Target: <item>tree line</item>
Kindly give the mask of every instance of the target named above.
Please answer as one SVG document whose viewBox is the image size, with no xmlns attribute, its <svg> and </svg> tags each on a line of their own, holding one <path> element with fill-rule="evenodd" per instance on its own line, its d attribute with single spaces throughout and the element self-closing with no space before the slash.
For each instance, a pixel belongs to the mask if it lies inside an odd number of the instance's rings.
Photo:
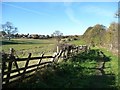
<svg viewBox="0 0 120 90">
<path fill-rule="evenodd" d="M 51 35 L 47 35 L 33 34 L 28 34 L 30 33 L 26 34 L 19 34 L 18 32 L 18 28 L 14 26 L 11 22 L 6 22 L 6 23 L 1 25 L 2 29 L 2 31 L 0 31 L 0 36 L 3 38 L 8 38 L 6 39 L 11 40 L 11 38 L 20 38 L 35 39 L 44 39 L 57 38 L 55 39 L 59 42 L 61 39 L 68 38 L 69 38 L 69 41 L 73 39 L 76 40 L 77 40 L 79 36 L 77 35 L 72 35 L 74 36 L 70 35 L 66 35 L 64 36 L 62 32 L 58 30 L 55 30 Z"/>
</svg>

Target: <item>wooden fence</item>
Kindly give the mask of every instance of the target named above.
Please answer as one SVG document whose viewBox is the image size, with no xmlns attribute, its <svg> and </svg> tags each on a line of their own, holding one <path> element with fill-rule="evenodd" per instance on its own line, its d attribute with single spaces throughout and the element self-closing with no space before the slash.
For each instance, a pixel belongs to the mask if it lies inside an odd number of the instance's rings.
<svg viewBox="0 0 120 90">
<path fill-rule="evenodd" d="M 50 56 L 45 56 L 43 53 L 41 56 L 37 57 L 31 57 L 32 55 L 30 52 L 27 58 L 18 58 L 14 56 L 14 51 L 12 48 L 9 55 L 4 53 L 2 53 L 2 83 L 3 87 L 9 86 L 9 85 L 13 83 L 20 82 L 25 79 L 30 77 L 34 75 L 34 72 L 47 66 L 47 65 L 51 65 L 58 62 L 58 61 L 61 57 L 64 61 L 65 58 L 70 58 L 68 57 L 74 54 L 79 52 L 80 51 L 86 51 L 87 47 L 86 49 L 87 46 L 77 46 L 68 51 L 66 50 L 60 50 L 60 52 L 56 53 L 54 53 L 54 54 Z M 23 61 L 26 62 L 24 66 L 25 67 L 19 67 L 18 63 Z M 31 61 L 35 61 L 33 60 L 38 60 L 37 64 L 29 65 L 30 60 Z M 46 61 L 45 59 L 50 59 Z M 14 69 L 13 67 L 14 65 Z"/>
</svg>

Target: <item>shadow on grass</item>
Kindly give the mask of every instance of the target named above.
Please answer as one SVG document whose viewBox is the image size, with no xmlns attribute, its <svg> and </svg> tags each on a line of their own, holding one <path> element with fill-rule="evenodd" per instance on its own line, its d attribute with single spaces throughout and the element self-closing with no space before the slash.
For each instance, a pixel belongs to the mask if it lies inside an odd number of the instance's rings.
<svg viewBox="0 0 120 90">
<path fill-rule="evenodd" d="M 28 41 L 29 42 L 25 41 L 19 41 L 9 40 L 11 41 L 6 40 L 4 41 L 0 41 L 2 44 L 3 45 L 18 44 L 48 44 L 50 43 L 46 43 L 40 42 L 42 43 L 38 42 L 40 43 L 37 42 L 34 42 L 30 41 L 32 42 Z"/>
<path fill-rule="evenodd" d="M 45 70 L 36 72 L 35 76 L 24 82 L 16 86 L 17 89 L 17 87 L 20 88 L 112 88 L 116 89 L 115 82 L 115 75 L 111 73 L 109 73 L 102 75 L 98 75 L 94 72 L 96 72 L 96 63 L 99 61 L 98 58 L 103 58 L 105 57 L 100 57 L 97 52 L 99 52 L 99 50 L 92 50 L 88 53 L 81 53 L 77 55 L 76 56 L 71 58 L 65 62 L 64 61 L 60 63 L 57 65 L 55 65 L 48 67 Z M 108 60 L 108 57 L 106 56 L 107 57 L 107 61 L 109 61 L 110 59 Z"/>
<path fill-rule="evenodd" d="M 93 60 L 97 62 L 102 61 L 103 61 L 107 62 L 111 60 L 111 57 L 110 56 L 106 56 L 103 52 L 98 49 L 93 50 L 95 49 L 91 50 L 87 51 L 89 52 L 82 52 L 78 54 L 77 55 L 72 57 L 72 60 L 80 61 L 81 62 L 85 62 L 86 60 L 90 61 L 94 61 Z"/>
</svg>

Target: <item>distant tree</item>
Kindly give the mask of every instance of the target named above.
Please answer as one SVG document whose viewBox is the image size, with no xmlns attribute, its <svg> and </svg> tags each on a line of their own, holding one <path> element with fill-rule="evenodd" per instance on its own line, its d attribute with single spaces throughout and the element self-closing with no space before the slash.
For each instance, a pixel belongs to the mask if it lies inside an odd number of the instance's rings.
<svg viewBox="0 0 120 90">
<path fill-rule="evenodd" d="M 52 34 L 56 39 L 58 43 L 59 43 L 59 42 L 61 39 L 63 35 L 64 34 L 59 31 L 60 30 L 55 30 L 57 31 L 53 32 L 53 34 Z"/>
<path fill-rule="evenodd" d="M 51 35 L 52 39 L 54 36 L 52 33 Z"/>
<path fill-rule="evenodd" d="M 47 40 L 49 38 L 51 37 L 48 35 L 46 35 Z"/>
<path fill-rule="evenodd" d="M 15 38 L 19 38 L 19 34 L 17 33 L 13 36 L 15 36 Z"/>
<path fill-rule="evenodd" d="M 33 37 L 33 39 L 39 39 L 39 35 L 38 34 L 34 34 Z"/>
<path fill-rule="evenodd" d="M 118 43 L 118 23 L 112 22 L 109 27 L 108 30 L 109 35 L 110 39 L 110 43 L 109 41 L 110 45 L 110 47 L 111 51 L 114 47 L 117 47 Z"/>
<path fill-rule="evenodd" d="M 6 32 L 4 31 L 0 31 L 0 34 L 4 36 L 6 35 Z"/>
<path fill-rule="evenodd" d="M 115 18 L 119 18 L 120 16 L 120 7 L 117 12 L 115 14 Z"/>
<path fill-rule="evenodd" d="M 6 31 L 7 36 L 8 34 L 8 39 L 10 40 L 12 34 L 16 33 L 17 31 L 17 27 L 14 27 L 12 23 L 10 22 L 6 22 L 6 23 L 2 25 L 2 28 L 5 33 Z"/>
</svg>

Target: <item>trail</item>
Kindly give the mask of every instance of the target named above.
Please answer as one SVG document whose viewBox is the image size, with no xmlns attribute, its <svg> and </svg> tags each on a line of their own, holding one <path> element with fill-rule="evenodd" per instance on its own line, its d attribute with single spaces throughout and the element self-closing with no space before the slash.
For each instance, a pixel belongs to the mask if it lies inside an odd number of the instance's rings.
<svg viewBox="0 0 120 90">
<path fill-rule="evenodd" d="M 104 69 L 105 69 L 106 57 L 103 53 L 104 52 L 101 53 L 100 51 L 99 56 L 102 58 L 98 58 L 98 61 L 96 66 L 95 75 L 95 83 L 93 83 L 94 88 L 95 87 L 100 88 L 103 86 L 104 86 L 104 80 L 106 77 Z"/>
<path fill-rule="evenodd" d="M 97 62 L 98 66 L 96 66 L 96 75 L 105 75 L 104 66 L 105 62 L 101 62 L 103 61 L 99 62 L 98 63 Z"/>
</svg>

